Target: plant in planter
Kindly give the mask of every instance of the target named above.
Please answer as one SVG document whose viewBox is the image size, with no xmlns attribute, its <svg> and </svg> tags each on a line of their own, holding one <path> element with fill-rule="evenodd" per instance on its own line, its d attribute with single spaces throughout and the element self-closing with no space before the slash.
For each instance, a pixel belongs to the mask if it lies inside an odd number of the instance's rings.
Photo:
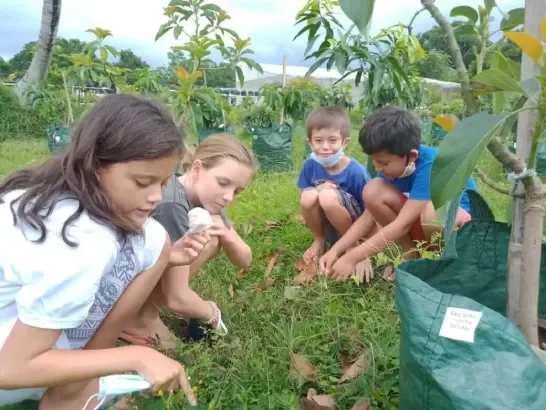
<svg viewBox="0 0 546 410">
<path fill-rule="evenodd" d="M 208 71 L 218 69 L 233 68 L 241 84 L 245 83 L 243 73 L 238 64 L 245 64 L 251 69 L 263 72 L 258 63 L 248 57 L 254 52 L 250 49 L 250 39 L 241 39 L 235 31 L 225 26 L 230 18 L 229 14 L 216 4 L 207 3 L 203 0 L 172 0 L 164 10 L 164 14 L 169 21 L 161 25 L 156 35 L 156 41 L 168 32 L 172 32 L 177 41 L 182 34 L 188 39 L 184 45 L 172 47 L 173 51 L 187 53 L 191 62 L 191 67 L 187 70 L 179 66 L 176 73 L 180 86 L 176 93 L 180 95 L 173 99 L 174 109 L 191 128 L 196 136 L 200 136 L 201 128 L 209 126 L 213 129 L 216 125 L 225 124 L 224 114 L 219 103 L 221 96 L 213 90 L 206 88 L 206 77 Z M 222 67 L 210 67 L 209 57 L 214 49 L 220 52 L 226 65 Z M 205 87 L 199 87 L 194 83 L 197 79 L 202 77 Z M 227 38 L 233 45 L 226 44 Z M 220 114 L 223 119 L 219 123 Z M 205 108 L 209 103 L 213 104 Z"/>
</svg>

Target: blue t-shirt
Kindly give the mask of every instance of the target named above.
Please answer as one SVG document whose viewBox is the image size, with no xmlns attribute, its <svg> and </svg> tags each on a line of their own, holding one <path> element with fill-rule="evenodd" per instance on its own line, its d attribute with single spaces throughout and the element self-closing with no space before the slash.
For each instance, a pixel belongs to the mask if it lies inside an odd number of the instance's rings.
<svg viewBox="0 0 546 410">
<path fill-rule="evenodd" d="M 299 176 L 297 184 L 300 189 L 304 189 L 317 186 L 327 181 L 336 184 L 342 190 L 352 195 L 358 203 L 362 210 L 366 209 L 363 200 L 363 189 L 365 184 L 372 178 L 366 168 L 352 157 L 350 163 L 339 174 L 331 174 L 321 165 L 313 159 L 307 159 L 304 164 L 301 172 Z"/>
<path fill-rule="evenodd" d="M 432 165 L 437 152 L 437 148 L 428 146 L 421 144 L 418 158 L 415 164 L 416 168 L 414 173 L 408 177 L 392 179 L 378 172 L 378 177 L 384 178 L 399 189 L 402 193 L 409 193 L 409 199 L 427 201 L 431 199 L 430 190 L 430 178 Z M 461 200 L 460 206 L 471 214 L 470 201 L 466 191 Z M 466 189 L 477 191 L 477 187 L 473 178 L 470 177 L 466 185 Z"/>
</svg>

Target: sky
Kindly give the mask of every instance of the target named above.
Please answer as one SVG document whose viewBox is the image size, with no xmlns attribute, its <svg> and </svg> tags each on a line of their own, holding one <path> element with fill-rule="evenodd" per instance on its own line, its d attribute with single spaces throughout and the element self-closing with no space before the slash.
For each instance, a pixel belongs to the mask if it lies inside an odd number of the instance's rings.
<svg viewBox="0 0 546 410">
<path fill-rule="evenodd" d="M 63 0 L 58 36 L 90 41 L 94 38 L 93 34 L 84 32 L 89 28 L 99 27 L 110 30 L 113 35 L 107 43 L 119 49 L 129 48 L 153 67 L 167 64 L 167 53 L 172 46 L 183 44 L 182 36 L 177 42 L 171 33 L 158 40 L 154 40 L 159 26 L 166 21 L 163 11 L 170 0 Z M 294 26 L 296 13 L 305 5 L 306 0 L 210 0 L 230 13 L 231 19 L 226 27 L 233 28 L 242 38 L 251 37 L 255 60 L 260 63 L 281 64 L 284 54 L 289 65 L 310 65 L 313 61 L 304 61 L 305 39 L 292 40 L 300 28 Z M 37 40 L 41 21 L 42 0 L 0 0 L 0 56 L 7 60 L 20 51 L 25 43 Z M 408 23 L 414 13 L 421 8 L 420 0 L 391 0 L 376 2 L 371 29 L 372 34 L 383 28 L 399 23 Z M 446 16 L 455 5 L 467 5 L 475 7 L 484 0 L 436 0 L 437 5 Z M 435 24 L 432 17 L 426 12 L 419 14 L 414 24 L 414 32 L 424 32 Z M 505 12 L 524 5 L 524 0 L 497 0 L 497 5 Z M 349 27 L 349 20 L 342 16 L 341 21 Z M 497 25 L 501 19 L 500 14 L 496 13 Z"/>
</svg>

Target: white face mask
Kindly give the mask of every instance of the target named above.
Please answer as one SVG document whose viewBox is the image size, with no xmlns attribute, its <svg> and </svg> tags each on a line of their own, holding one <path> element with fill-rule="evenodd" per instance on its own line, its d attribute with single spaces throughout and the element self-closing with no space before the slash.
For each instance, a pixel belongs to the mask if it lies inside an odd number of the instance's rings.
<svg viewBox="0 0 546 410">
<path fill-rule="evenodd" d="M 401 175 L 397 178 L 403 178 L 407 177 L 411 175 L 415 172 L 416 167 L 414 162 L 410 162 L 405 168 Z"/>
<path fill-rule="evenodd" d="M 110 375 L 99 378 L 99 393 L 90 397 L 82 410 L 85 410 L 92 398 L 96 397 L 101 401 L 95 409 L 100 407 L 107 397 L 113 396 L 124 395 L 140 391 L 151 389 L 152 385 L 140 376 L 131 374 L 121 374 L 117 375 Z"/>
</svg>

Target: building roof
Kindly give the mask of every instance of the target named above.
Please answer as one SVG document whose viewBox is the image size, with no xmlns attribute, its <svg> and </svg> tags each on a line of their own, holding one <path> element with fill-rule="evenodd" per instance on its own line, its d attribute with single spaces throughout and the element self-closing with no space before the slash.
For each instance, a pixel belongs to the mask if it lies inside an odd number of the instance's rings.
<svg viewBox="0 0 546 410">
<path fill-rule="evenodd" d="M 250 70 L 244 63 L 240 67 L 242 68 L 245 79 L 244 81 L 273 76 L 282 76 L 283 68 L 282 64 L 260 64 L 264 73 L 262 74 L 255 70 Z M 332 79 L 336 80 L 342 77 L 336 69 L 328 70 L 324 68 L 319 68 L 312 73 L 310 77 L 316 79 Z M 294 66 L 286 65 L 286 76 L 293 77 L 304 77 L 310 67 L 300 66 Z M 352 73 L 343 80 L 354 80 L 356 74 Z"/>
</svg>

